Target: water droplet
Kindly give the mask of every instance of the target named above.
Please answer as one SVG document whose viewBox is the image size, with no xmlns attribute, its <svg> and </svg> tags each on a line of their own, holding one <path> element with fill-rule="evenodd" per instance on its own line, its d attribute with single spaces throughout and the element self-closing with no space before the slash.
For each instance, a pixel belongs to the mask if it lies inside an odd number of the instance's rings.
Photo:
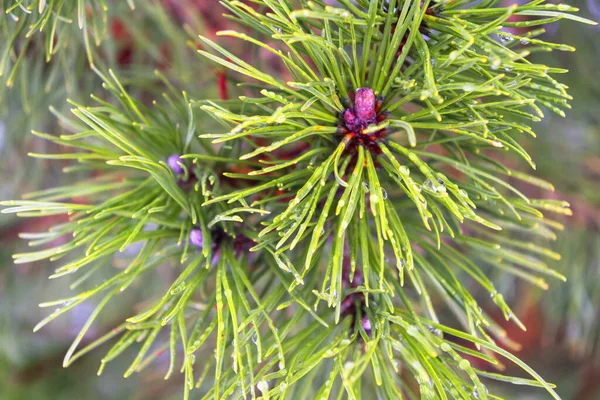
<svg viewBox="0 0 600 400">
<path fill-rule="evenodd" d="M 260 390 L 263 395 L 265 395 L 267 394 L 269 390 L 269 386 L 267 381 L 262 380 L 257 383 L 257 389 Z"/>
<path fill-rule="evenodd" d="M 499 33 L 497 35 L 502 44 L 506 44 L 505 45 L 510 43 L 515 39 L 511 37 L 504 34 Z"/>
<path fill-rule="evenodd" d="M 255 332 L 252 337 L 252 339 L 253 343 L 257 344 L 258 340 L 258 337 L 256 332 Z"/>
<path fill-rule="evenodd" d="M 368 184 L 367 182 L 363 182 L 363 186 L 365 189 L 365 193 L 369 193 L 370 189 Z"/>
<path fill-rule="evenodd" d="M 470 92 L 476 89 L 475 88 L 473 85 L 469 84 L 465 84 L 464 86 L 463 84 L 462 90 L 466 92 Z"/>
<path fill-rule="evenodd" d="M 426 189 L 430 191 L 436 192 L 436 188 L 435 188 L 431 179 L 428 179 L 424 182 L 423 187 Z"/>
<path fill-rule="evenodd" d="M 464 370 L 470 367 L 470 362 L 468 360 L 464 359 L 462 359 L 459 363 L 458 365 L 460 369 Z"/>
<path fill-rule="evenodd" d="M 387 200 L 388 196 L 388 195 L 387 191 L 383 188 L 381 188 L 383 200 Z"/>
<path fill-rule="evenodd" d="M 323 356 L 325 358 L 330 358 L 336 355 L 336 353 L 331 349 L 330 349 L 326 351 Z"/>
<path fill-rule="evenodd" d="M 184 282 L 183 282 L 171 290 L 170 294 L 173 295 L 175 295 L 183 291 L 186 287 L 186 283 Z"/>
<path fill-rule="evenodd" d="M 475 388 L 474 386 L 473 391 L 473 397 L 477 399 L 479 399 L 481 396 L 476 386 Z M 483 386 L 485 390 L 486 394 L 486 397 L 489 393 L 489 392 L 486 386 Z"/>
<path fill-rule="evenodd" d="M 442 331 L 439 329 L 432 326 L 427 326 L 428 330 L 433 334 L 439 337 L 442 337 Z"/>
<path fill-rule="evenodd" d="M 351 361 L 346 361 L 344 365 L 344 371 L 347 372 L 351 370 L 354 367 L 355 363 Z"/>
<path fill-rule="evenodd" d="M 526 45 L 530 43 L 530 40 L 527 38 L 522 38 L 520 42 L 522 45 Z"/>
<path fill-rule="evenodd" d="M 510 65 L 505 65 L 504 67 L 505 71 L 509 72 L 513 71 L 514 67 Z"/>
<path fill-rule="evenodd" d="M 447 189 L 445 185 L 444 181 L 439 178 L 438 179 L 438 184 L 437 191 L 440 193 L 445 194 L 447 191 Z"/>
</svg>

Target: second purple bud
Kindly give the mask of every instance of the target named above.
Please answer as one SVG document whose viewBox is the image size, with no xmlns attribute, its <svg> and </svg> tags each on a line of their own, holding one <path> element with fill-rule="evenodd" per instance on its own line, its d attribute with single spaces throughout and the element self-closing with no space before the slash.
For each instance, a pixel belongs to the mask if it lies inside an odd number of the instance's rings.
<svg viewBox="0 0 600 400">
<path fill-rule="evenodd" d="M 184 169 L 182 165 L 183 163 L 184 165 L 184 160 L 178 154 L 174 154 L 170 156 L 169 155 L 167 162 L 169 166 L 173 171 L 176 175 L 181 175 L 184 173 Z"/>
<path fill-rule="evenodd" d="M 200 229 L 192 229 L 190 232 L 189 238 L 191 243 L 196 246 L 200 248 L 204 247 L 203 246 L 203 240 L 202 233 Z"/>
</svg>

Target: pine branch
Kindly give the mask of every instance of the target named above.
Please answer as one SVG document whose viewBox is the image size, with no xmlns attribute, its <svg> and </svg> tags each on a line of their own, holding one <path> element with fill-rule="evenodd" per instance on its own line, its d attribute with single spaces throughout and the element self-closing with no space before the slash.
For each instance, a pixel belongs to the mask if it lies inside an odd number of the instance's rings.
<svg viewBox="0 0 600 400">
<path fill-rule="evenodd" d="M 255 0 L 253 7 L 238 1 L 224 0 L 231 18 L 249 27 L 257 36 L 226 30 L 218 35 L 238 38 L 274 57 L 286 73 L 272 73 L 203 36 L 200 55 L 239 74 L 243 95 L 234 100 L 203 100 L 179 91 L 159 72 L 164 99 L 150 107 L 136 96 L 133 80 L 127 89 L 111 69 L 106 75 L 95 69 L 113 100 L 96 97 L 93 108 L 72 100 L 74 119 L 63 117 L 71 135 L 34 134 L 73 151 L 32 157 L 78 161 L 65 172 L 88 171 L 97 175 L 81 183 L 32 193 L 23 201 L 2 202 L 4 212 L 27 217 L 67 214 L 70 220 L 42 234 L 23 235 L 42 250 L 14 255 L 17 263 L 67 259 L 52 277 L 76 274 L 80 293 L 41 305 L 59 308 L 36 326 L 36 330 L 92 297 L 98 304 L 64 358 L 65 367 L 109 340 L 118 339 L 104 357 L 100 370 L 130 347 L 140 348 L 125 377 L 142 370 L 164 351 L 170 350 L 169 378 L 183 348 L 184 399 L 210 375 L 206 396 L 269 398 L 361 398 L 364 393 L 390 398 L 425 398 L 494 398 L 485 385 L 490 380 L 541 387 L 558 399 L 552 385 L 503 347 L 518 348 L 470 292 L 471 284 L 486 290 L 505 318 L 525 329 L 490 278 L 489 268 L 512 274 L 546 290 L 545 276 L 565 280 L 546 263 L 559 255 L 544 246 L 521 241 L 523 237 L 553 239 L 562 226 L 545 213 L 571 214 L 566 202 L 530 198 L 522 188 L 527 185 L 553 191 L 553 184 L 506 166 L 506 152 L 536 168 L 519 139 L 523 133 L 536 136 L 528 122 L 543 118 L 542 106 L 562 116 L 571 96 L 553 76 L 567 71 L 530 62 L 527 58 L 532 51 L 573 51 L 571 47 L 539 40 L 537 29 L 519 35 L 505 31 L 504 26 L 531 27 L 561 19 L 592 23 L 573 14 L 577 9 L 534 1 L 522 6 L 496 7 L 497 2 L 341 1 L 337 9 L 322 2 Z M 135 282 L 158 279 L 154 273 L 161 265 L 176 268 L 177 276 L 163 293 L 144 293 L 150 303 L 107 334 L 81 349 L 79 344 L 102 309 Z M 107 260 L 127 250 L 137 252 L 126 267 L 98 286 L 87 285 Z M 488 369 L 503 369 L 502 357 L 519 366 L 531 379 L 506 376 Z M 534 17 L 521 22 L 509 22 L 512 15 Z M 67 243 L 49 247 L 59 237 L 69 237 Z M 203 372 L 194 368 L 202 356 Z"/>
</svg>

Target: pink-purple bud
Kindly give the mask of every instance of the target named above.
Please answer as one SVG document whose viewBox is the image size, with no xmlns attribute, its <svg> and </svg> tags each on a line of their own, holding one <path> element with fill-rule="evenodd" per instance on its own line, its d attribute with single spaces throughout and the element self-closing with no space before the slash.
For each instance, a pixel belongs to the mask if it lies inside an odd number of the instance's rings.
<svg viewBox="0 0 600 400">
<path fill-rule="evenodd" d="M 192 229 L 189 236 L 190 240 L 190 242 L 194 245 L 198 247 L 203 247 L 203 242 L 202 233 L 200 229 Z"/>
<path fill-rule="evenodd" d="M 361 120 L 366 121 L 372 122 L 377 116 L 375 108 L 376 102 L 376 98 L 374 93 L 372 89 L 368 88 L 360 88 L 356 90 L 354 104 L 355 102 L 354 112 L 356 117 Z"/>
<path fill-rule="evenodd" d="M 377 122 L 377 101 L 373 90 L 369 88 L 360 88 L 356 90 L 354 98 L 354 106 L 345 110 L 342 116 L 345 127 L 349 132 L 360 134 L 369 125 Z"/>
<path fill-rule="evenodd" d="M 372 331 L 372 327 L 371 322 L 367 315 L 365 314 L 364 314 L 361 321 L 363 329 L 364 329 L 368 336 L 369 335 L 370 336 Z"/>
<path fill-rule="evenodd" d="M 348 109 L 344 112 L 343 116 L 344 122 L 348 130 L 353 131 L 356 129 L 356 117 L 352 110 Z"/>
<path fill-rule="evenodd" d="M 178 154 L 174 154 L 169 157 L 167 162 L 169 166 L 173 171 L 176 175 L 180 175 L 184 173 L 184 168 L 179 164 L 184 162 Z"/>
</svg>

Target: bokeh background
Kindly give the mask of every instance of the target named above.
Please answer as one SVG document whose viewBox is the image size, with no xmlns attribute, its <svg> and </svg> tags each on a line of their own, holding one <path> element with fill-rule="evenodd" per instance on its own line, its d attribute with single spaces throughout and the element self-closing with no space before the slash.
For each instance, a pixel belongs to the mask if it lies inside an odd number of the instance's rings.
<svg viewBox="0 0 600 400">
<path fill-rule="evenodd" d="M 570 87 L 572 109 L 562 118 L 550 112 L 536 128 L 538 139 L 524 138 L 526 147 L 537 164 L 535 175 L 553 182 L 556 188 L 554 193 L 529 193 L 532 197 L 543 196 L 570 201 L 574 215 L 561 221 L 566 228 L 556 239 L 555 248 L 563 257 L 550 266 L 569 278 L 566 283 L 553 282 L 547 292 L 510 277 L 497 275 L 495 281 L 528 329 L 525 333 L 507 322 L 506 327 L 512 339 L 523 345 L 517 355 L 555 385 L 563 399 L 586 400 L 600 399 L 600 28 L 562 21 L 546 28 L 545 40 L 576 46 L 576 54 L 556 52 L 532 55 L 535 60 L 571 70 L 562 80 Z M 93 352 L 65 371 L 61 359 L 93 308 L 83 304 L 35 334 L 31 330 L 49 311 L 38 307 L 38 303 L 63 297 L 69 282 L 47 280 L 54 267 L 43 263 L 13 265 L 11 256 L 27 246 L 17 233 L 43 230 L 61 221 L 55 217 L 31 221 L 3 214 L 0 218 L 0 400 L 33 399 L 157 399 L 180 398 L 181 380 L 163 381 L 166 362 L 160 359 L 144 373 L 125 380 L 122 375 L 130 358 L 121 357 L 98 378 L 96 372 L 103 352 Z M 56 133 L 65 128 L 56 116 L 68 112 L 67 98 L 84 104 L 90 93 L 102 95 L 100 80 L 90 73 L 82 43 L 75 40 L 48 66 L 39 45 L 32 42 L 21 71 L 7 87 L 10 77 L 0 76 L 0 200 L 19 198 L 26 193 L 85 177 L 76 171 L 63 174 L 69 163 L 44 161 L 27 157 L 27 153 L 57 152 L 61 150 L 30 134 L 31 130 Z M 197 75 L 199 59 L 195 54 L 190 32 L 203 32 L 208 35 L 231 26 L 214 0 L 142 1 L 126 21 L 120 20 L 118 6 L 111 10 L 108 26 L 109 39 L 98 50 L 107 64 L 113 68 L 125 84 L 146 88 L 142 95 L 147 95 L 154 69 L 158 69 L 190 93 L 217 97 L 219 73 L 207 66 L 201 77 Z M 124 307 L 102 315 L 89 332 L 89 341 L 104 333 L 125 316 Z M 583 16 L 600 22 L 600 0 L 571 0 L 569 4 L 579 7 Z M 543 399 L 548 397 L 542 390 L 524 390 L 507 387 L 506 398 Z M 135 294 L 121 301 L 136 304 Z M 188 45 L 171 46 L 174 41 Z"/>
</svg>

